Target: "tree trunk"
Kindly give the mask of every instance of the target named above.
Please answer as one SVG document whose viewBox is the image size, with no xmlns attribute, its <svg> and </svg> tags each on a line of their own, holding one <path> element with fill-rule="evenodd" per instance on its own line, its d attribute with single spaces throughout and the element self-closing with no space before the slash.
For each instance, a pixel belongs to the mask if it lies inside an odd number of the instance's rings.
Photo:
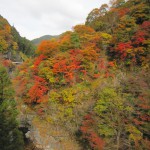
<svg viewBox="0 0 150 150">
<path fill-rule="evenodd" d="M 118 131 L 117 138 L 117 149 L 115 150 L 119 150 L 120 146 L 120 131 Z"/>
</svg>

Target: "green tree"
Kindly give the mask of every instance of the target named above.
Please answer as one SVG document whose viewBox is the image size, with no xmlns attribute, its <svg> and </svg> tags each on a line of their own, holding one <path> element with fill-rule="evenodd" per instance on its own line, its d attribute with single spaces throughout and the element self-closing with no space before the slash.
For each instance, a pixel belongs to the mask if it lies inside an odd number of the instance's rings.
<svg viewBox="0 0 150 150">
<path fill-rule="evenodd" d="M 17 43 L 19 51 L 20 51 L 27 55 L 28 56 L 33 56 L 35 52 L 35 48 L 36 49 L 34 45 L 33 45 L 31 41 L 30 41 L 24 37 L 21 37 L 19 33 L 15 28 L 15 27 L 12 26 L 11 29 L 11 34 L 13 37 L 13 41 Z"/>
<path fill-rule="evenodd" d="M 80 48 L 81 46 L 78 34 L 74 33 L 72 34 L 71 35 L 71 43 L 74 49 L 75 48 Z"/>
<path fill-rule="evenodd" d="M 13 96 L 13 91 L 11 87 L 11 83 L 8 76 L 5 68 L 1 66 L 0 67 L 0 149 L 3 150 L 23 150 L 23 138 L 21 133 L 18 129 L 18 123 L 16 119 L 17 115 L 16 106 Z"/>
<path fill-rule="evenodd" d="M 108 143 L 111 148 L 115 148 L 116 150 L 121 149 L 126 146 L 125 144 L 126 142 L 125 141 L 129 142 L 128 141 L 128 137 L 129 139 L 127 132 L 127 128 L 130 126 L 134 127 L 138 133 L 139 138 L 142 138 L 141 132 L 129 123 L 132 119 L 131 115 L 133 111 L 132 105 L 130 105 L 128 101 L 119 93 L 117 92 L 112 88 L 104 88 L 99 95 L 99 98 L 101 99 L 98 100 L 94 109 L 96 113 L 99 117 L 98 130 L 99 134 L 105 138 L 106 142 L 108 142 Z M 110 145 L 110 138 L 112 142 L 113 141 L 114 141 L 113 145 Z"/>
<path fill-rule="evenodd" d="M 7 42 L 3 39 L 4 38 L 0 36 L 0 52 L 2 52 L 2 53 L 7 51 L 8 46 Z"/>
</svg>

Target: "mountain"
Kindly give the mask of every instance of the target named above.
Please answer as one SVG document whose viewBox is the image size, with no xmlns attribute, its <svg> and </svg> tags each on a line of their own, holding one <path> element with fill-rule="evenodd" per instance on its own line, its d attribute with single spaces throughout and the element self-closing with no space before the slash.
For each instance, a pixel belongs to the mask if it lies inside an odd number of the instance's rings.
<svg viewBox="0 0 150 150">
<path fill-rule="evenodd" d="M 54 35 L 44 35 L 44 36 L 34 39 L 31 41 L 34 45 L 36 45 L 40 44 L 41 41 L 45 40 L 49 40 L 53 38 L 57 38 L 58 36 L 59 35 L 52 36 Z"/>
</svg>

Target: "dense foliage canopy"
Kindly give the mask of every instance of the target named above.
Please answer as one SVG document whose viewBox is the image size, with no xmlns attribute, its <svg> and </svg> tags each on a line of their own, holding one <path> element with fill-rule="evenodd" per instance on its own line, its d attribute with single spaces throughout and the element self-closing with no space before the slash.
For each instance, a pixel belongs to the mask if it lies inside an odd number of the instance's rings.
<svg viewBox="0 0 150 150">
<path fill-rule="evenodd" d="M 67 31 L 57 38 L 43 41 L 38 45 L 33 58 L 27 58 L 25 62 L 16 69 L 16 76 L 13 80 L 16 93 L 17 100 L 22 102 L 28 107 L 36 112 L 37 116 L 36 121 L 39 119 L 39 124 L 42 124 L 41 120 L 46 123 L 45 129 L 49 134 L 48 125 L 55 132 L 54 137 L 60 138 L 61 130 L 65 131 L 68 140 L 60 139 L 65 149 L 75 149 L 73 143 L 75 143 L 84 149 L 99 150 L 105 149 L 118 150 L 126 150 L 131 149 L 136 150 L 143 149 L 147 150 L 150 146 L 149 122 L 150 120 L 150 79 L 149 75 L 150 53 L 150 9 L 149 0 L 110 0 L 110 6 L 105 4 L 98 8 L 92 10 L 87 17 L 85 25 L 77 25 L 73 27 L 72 31 Z M 0 50 L 7 50 L 9 46 L 6 40 L 2 37 Z M 22 51 L 27 54 L 29 53 L 26 50 Z M 10 30 L 7 26 L 4 30 Z"/>
<path fill-rule="evenodd" d="M 14 98 L 13 92 L 10 81 L 5 68 L 0 65 L 0 149 L 3 150 L 14 150 L 12 149 L 19 150 L 23 150 L 23 138 L 21 133 L 18 128 L 19 128 L 18 123 L 16 119 L 17 116 L 16 105 Z"/>
</svg>

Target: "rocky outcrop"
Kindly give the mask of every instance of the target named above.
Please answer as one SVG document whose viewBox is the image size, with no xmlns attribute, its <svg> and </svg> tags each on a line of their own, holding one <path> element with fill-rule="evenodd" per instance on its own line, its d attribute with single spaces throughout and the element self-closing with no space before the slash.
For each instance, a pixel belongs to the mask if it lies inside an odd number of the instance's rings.
<svg viewBox="0 0 150 150">
<path fill-rule="evenodd" d="M 79 150 L 78 146 L 71 143 L 72 141 L 70 137 L 69 138 L 69 134 L 57 126 L 55 126 L 48 122 L 43 118 L 38 116 L 35 112 L 29 111 L 31 112 L 26 112 L 25 110 L 27 106 L 25 105 L 22 106 L 23 110 L 20 115 L 20 127 L 28 128 L 28 130 L 25 134 L 26 138 L 27 138 L 32 141 L 35 146 L 37 149 L 48 150 L 70 150 L 74 149 L 75 150 Z"/>
</svg>

